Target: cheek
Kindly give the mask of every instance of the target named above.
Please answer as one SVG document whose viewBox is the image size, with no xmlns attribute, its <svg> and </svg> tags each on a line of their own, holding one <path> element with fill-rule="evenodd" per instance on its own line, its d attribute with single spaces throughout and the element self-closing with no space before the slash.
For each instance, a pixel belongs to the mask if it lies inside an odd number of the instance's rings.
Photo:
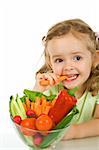
<svg viewBox="0 0 99 150">
<path fill-rule="evenodd" d="M 53 65 L 52 68 L 54 73 L 60 75 L 62 74 L 62 68 L 61 67 L 57 65 Z"/>
<path fill-rule="evenodd" d="M 81 64 L 83 65 L 79 67 L 79 69 L 81 73 L 87 75 L 85 76 L 89 76 L 91 71 L 92 65 L 91 63 L 86 62 L 85 64 Z"/>
</svg>

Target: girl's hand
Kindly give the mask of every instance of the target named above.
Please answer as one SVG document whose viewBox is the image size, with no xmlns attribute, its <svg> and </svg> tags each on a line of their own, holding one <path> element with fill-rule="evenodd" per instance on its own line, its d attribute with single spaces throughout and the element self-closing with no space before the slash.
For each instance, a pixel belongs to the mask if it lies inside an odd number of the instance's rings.
<svg viewBox="0 0 99 150">
<path fill-rule="evenodd" d="M 60 76 L 53 74 L 55 73 L 42 73 L 44 74 L 38 73 L 36 77 L 36 82 L 33 90 L 39 91 L 43 92 L 43 91 L 47 90 L 56 83 L 58 82 L 58 77 Z"/>
</svg>

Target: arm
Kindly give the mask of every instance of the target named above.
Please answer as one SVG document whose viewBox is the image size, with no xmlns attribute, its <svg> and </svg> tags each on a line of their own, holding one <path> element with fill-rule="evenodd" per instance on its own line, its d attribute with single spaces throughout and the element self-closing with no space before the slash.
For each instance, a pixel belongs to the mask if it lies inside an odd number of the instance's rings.
<svg viewBox="0 0 99 150">
<path fill-rule="evenodd" d="M 99 136 L 99 104 L 97 104 L 96 107 L 93 119 L 83 123 L 79 124 L 75 125 L 77 124 L 73 125 L 72 124 L 69 130 L 64 137 L 63 140 L 67 140 L 72 139 L 82 138 L 94 136 Z"/>
</svg>

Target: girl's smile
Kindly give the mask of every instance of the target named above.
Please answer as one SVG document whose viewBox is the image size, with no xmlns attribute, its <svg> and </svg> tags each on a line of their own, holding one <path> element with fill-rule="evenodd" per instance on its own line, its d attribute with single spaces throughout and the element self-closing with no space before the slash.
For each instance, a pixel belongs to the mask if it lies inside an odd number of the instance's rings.
<svg viewBox="0 0 99 150">
<path fill-rule="evenodd" d="M 66 77 L 66 82 L 70 82 L 76 79 L 77 79 L 78 75 L 79 74 L 73 74 L 75 75 L 70 75 L 66 76 L 67 78 Z"/>
</svg>

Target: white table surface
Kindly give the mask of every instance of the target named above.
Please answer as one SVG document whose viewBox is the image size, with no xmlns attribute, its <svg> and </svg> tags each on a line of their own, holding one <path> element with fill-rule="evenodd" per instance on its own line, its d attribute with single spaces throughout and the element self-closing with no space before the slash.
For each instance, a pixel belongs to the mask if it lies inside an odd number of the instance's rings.
<svg viewBox="0 0 99 150">
<path fill-rule="evenodd" d="M 99 137 L 91 137 L 93 138 L 88 138 L 73 140 L 66 141 L 62 141 L 57 145 L 56 150 L 99 150 Z M 12 132 L 10 133 L 5 134 L 3 132 L 1 136 L 0 134 L 0 150 L 28 150 L 28 147 L 27 147 L 16 133 L 17 132 Z"/>
</svg>

